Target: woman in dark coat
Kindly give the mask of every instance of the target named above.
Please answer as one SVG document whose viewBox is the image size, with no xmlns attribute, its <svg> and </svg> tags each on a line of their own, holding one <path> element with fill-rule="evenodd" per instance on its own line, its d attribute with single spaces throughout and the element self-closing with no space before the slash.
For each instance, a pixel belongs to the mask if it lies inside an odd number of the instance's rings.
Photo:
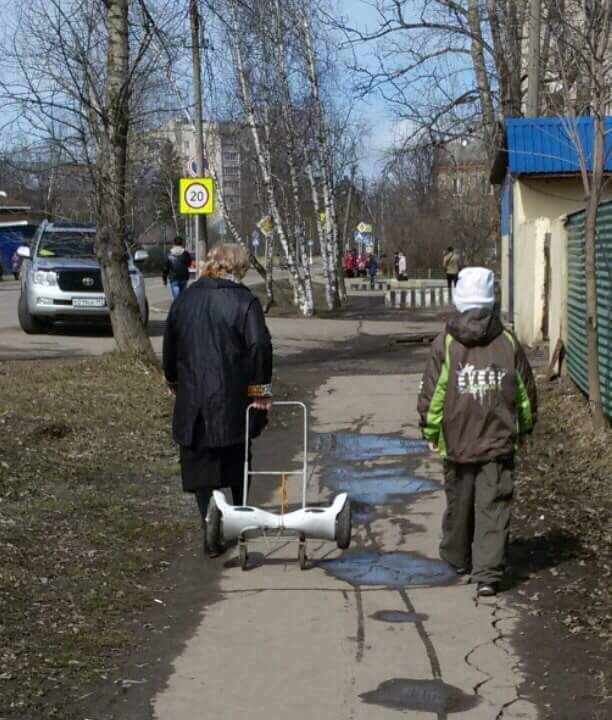
<svg viewBox="0 0 612 720">
<path fill-rule="evenodd" d="M 185 290 L 174 302 L 167 319 L 163 347 L 163 364 L 166 380 L 176 399 L 173 421 L 173 436 L 179 445 L 183 490 L 195 493 L 203 522 L 213 490 L 230 487 L 234 504 L 242 504 L 245 445 L 245 419 L 248 403 L 254 403 L 258 411 L 252 413 L 251 437 L 256 437 L 265 425 L 271 404 L 272 346 L 260 301 L 241 282 L 249 267 L 248 252 L 239 245 L 221 244 L 209 252 L 202 277 Z M 217 556 L 223 549 L 204 547 L 209 556 Z"/>
</svg>

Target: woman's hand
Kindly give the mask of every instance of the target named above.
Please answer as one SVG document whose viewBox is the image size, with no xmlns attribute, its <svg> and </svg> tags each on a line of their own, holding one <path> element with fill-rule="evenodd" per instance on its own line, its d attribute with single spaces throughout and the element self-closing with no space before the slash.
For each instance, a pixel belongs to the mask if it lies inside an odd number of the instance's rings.
<svg viewBox="0 0 612 720">
<path fill-rule="evenodd" d="M 259 398 L 254 398 L 252 402 L 253 407 L 258 410 L 262 410 L 268 412 L 272 409 L 272 397 L 261 397 Z"/>
</svg>

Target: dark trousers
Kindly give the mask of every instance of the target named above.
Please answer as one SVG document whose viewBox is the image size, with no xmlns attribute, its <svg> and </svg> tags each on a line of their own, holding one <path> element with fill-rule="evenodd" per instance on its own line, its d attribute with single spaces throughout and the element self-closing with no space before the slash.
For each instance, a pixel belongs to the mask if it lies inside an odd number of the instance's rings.
<svg viewBox="0 0 612 720">
<path fill-rule="evenodd" d="M 511 515 L 511 503 L 513 492 L 513 460 L 508 460 L 479 464 L 467 464 L 445 463 L 445 490 L 447 506 L 442 523 L 443 536 L 440 546 L 440 557 L 456 568 L 472 569 L 472 578 L 477 582 L 498 582 L 502 579 L 505 567 Z"/>
<path fill-rule="evenodd" d="M 449 291 L 452 293 L 452 287 L 456 286 L 457 284 L 458 278 L 458 274 L 448 274 L 448 272 L 446 276 L 447 278 L 447 282 Z"/>
<path fill-rule="evenodd" d="M 204 523 L 206 517 L 208 506 L 214 490 L 215 488 L 206 487 L 198 489 L 194 492 L 203 523 Z M 243 499 L 243 483 L 241 483 L 230 486 L 231 494 L 231 500 L 234 505 L 242 505 Z"/>
</svg>

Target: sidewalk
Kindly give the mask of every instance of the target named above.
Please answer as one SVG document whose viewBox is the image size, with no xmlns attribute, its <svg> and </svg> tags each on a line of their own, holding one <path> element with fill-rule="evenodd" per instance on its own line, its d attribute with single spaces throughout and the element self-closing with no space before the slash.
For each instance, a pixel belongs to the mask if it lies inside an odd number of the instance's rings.
<svg viewBox="0 0 612 720">
<path fill-rule="evenodd" d="M 295 546 L 282 548 L 254 561 L 254 568 L 242 573 L 233 557 L 220 560 L 219 600 L 207 608 L 199 627 L 175 661 L 168 684 L 153 700 L 155 720 L 191 720 L 195 718 L 325 720 L 375 720 L 396 717 L 399 710 L 408 718 L 468 718 L 472 720 L 512 719 L 537 720 L 537 710 L 517 694 L 521 680 L 516 657 L 507 640 L 515 621 L 503 598 L 476 603 L 473 586 L 461 585 L 447 567 L 437 560 L 439 525 L 445 501 L 440 490 L 441 466 L 418 438 L 415 405 L 419 375 L 370 375 L 331 376 L 319 387 L 312 408 L 316 452 L 312 453 L 311 499 L 323 499 L 348 488 L 355 502 L 354 543 L 342 556 L 332 544 L 312 543 L 313 567 L 302 573 L 295 561 Z"/>
</svg>

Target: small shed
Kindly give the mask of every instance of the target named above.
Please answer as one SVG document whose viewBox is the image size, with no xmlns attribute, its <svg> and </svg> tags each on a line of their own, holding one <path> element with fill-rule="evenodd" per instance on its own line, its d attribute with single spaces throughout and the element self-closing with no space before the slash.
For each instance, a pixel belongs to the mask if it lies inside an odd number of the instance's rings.
<svg viewBox="0 0 612 720">
<path fill-rule="evenodd" d="M 567 234 L 565 230 L 565 217 L 585 208 L 584 190 L 580 172 L 579 152 L 583 154 L 588 169 L 592 169 L 593 139 L 593 122 L 591 117 L 568 118 L 558 117 L 508 119 L 505 123 L 503 143 L 498 152 L 491 175 L 491 182 L 501 186 L 501 267 L 502 313 L 507 321 L 512 323 L 521 342 L 531 346 L 548 337 L 552 317 L 559 324 L 566 310 L 561 306 L 567 299 Z M 605 119 L 606 133 L 605 172 L 612 175 L 612 116 Z M 612 199 L 612 184 L 605 186 L 603 200 Z"/>
</svg>

